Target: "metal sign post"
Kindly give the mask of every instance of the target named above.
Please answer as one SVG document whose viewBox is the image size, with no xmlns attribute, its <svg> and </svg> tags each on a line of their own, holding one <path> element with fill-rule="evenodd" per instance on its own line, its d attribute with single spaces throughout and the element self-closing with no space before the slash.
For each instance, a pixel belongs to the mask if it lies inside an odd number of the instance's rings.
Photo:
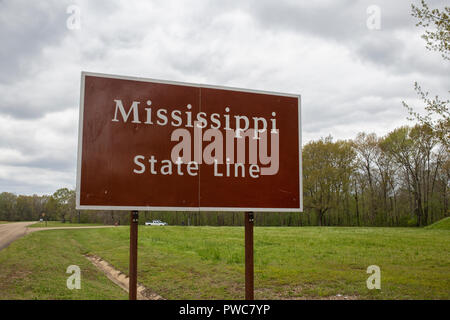
<svg viewBox="0 0 450 320">
<path fill-rule="evenodd" d="M 129 300 L 137 300 L 137 250 L 138 228 L 138 219 L 139 221 L 138 211 L 131 211 L 130 216 L 130 249 L 129 272 Z"/>
<path fill-rule="evenodd" d="M 245 212 L 245 300 L 254 300 L 254 256 L 253 251 L 254 247 L 253 242 L 253 234 L 254 216 L 254 212 Z"/>
<path fill-rule="evenodd" d="M 43 220 L 45 223 L 45 227 L 47 227 L 47 223 L 48 217 L 46 221 L 45 215 L 46 217 L 46 214 L 44 213 L 42 213 Z"/>
</svg>

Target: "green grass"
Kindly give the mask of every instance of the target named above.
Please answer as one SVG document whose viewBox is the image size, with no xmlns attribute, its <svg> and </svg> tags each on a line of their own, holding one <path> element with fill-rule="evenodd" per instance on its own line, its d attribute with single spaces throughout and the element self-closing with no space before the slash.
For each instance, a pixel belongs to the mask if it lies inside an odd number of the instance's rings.
<svg viewBox="0 0 450 320">
<path fill-rule="evenodd" d="M 443 219 L 439 221 L 438 221 L 433 224 L 426 227 L 427 229 L 444 230 L 450 230 L 450 217 L 448 217 Z"/>
<path fill-rule="evenodd" d="M 255 299 L 329 298 L 339 294 L 361 299 L 450 299 L 450 233 L 446 230 L 433 230 L 414 228 L 380 228 L 308 227 L 300 228 L 278 227 L 256 227 L 254 231 L 255 255 Z M 33 233 L 19 240 L 0 252 L 0 298 L 77 299 L 126 298 L 126 294 L 112 284 L 85 259 L 82 254 L 91 253 L 101 257 L 122 271 L 128 274 L 129 228 L 122 228 L 77 230 L 52 230 Z M 240 227 L 142 227 L 139 231 L 138 281 L 166 299 L 242 299 L 244 295 L 244 229 Z M 69 290 L 65 288 L 66 268 L 71 264 L 80 265 L 82 272 L 82 290 Z M 381 290 L 368 290 L 366 286 L 368 265 L 378 265 L 381 269 Z"/>
<path fill-rule="evenodd" d="M 71 234 L 72 230 L 49 230 L 32 233 L 14 242 L 8 247 L 0 251 L 0 299 L 25 299 L 29 300 L 40 299 L 126 299 L 128 294 L 111 282 L 104 274 L 99 271 L 83 256 L 84 250 Z M 66 273 L 67 267 L 71 265 L 78 265 L 81 269 L 81 290 L 69 290 L 66 285 L 67 278 L 71 275 Z"/>
<path fill-rule="evenodd" d="M 29 228 L 42 228 L 49 227 L 47 228 L 64 227 L 76 227 L 95 226 L 99 226 L 102 224 L 82 223 L 80 224 L 67 222 L 63 223 L 60 221 L 48 221 L 46 225 L 46 222 L 38 222 L 29 226 Z"/>
</svg>

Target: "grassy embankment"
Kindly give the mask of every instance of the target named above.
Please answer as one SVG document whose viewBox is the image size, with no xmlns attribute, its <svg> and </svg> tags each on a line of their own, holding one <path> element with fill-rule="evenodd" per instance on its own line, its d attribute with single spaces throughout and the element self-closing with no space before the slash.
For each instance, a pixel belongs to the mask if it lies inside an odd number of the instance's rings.
<svg viewBox="0 0 450 320">
<path fill-rule="evenodd" d="M 441 230 L 450 230 L 450 217 L 447 217 L 433 224 L 426 227 L 425 227 L 426 229 Z"/>
<path fill-rule="evenodd" d="M 279 227 L 257 227 L 254 232 L 255 240 L 255 297 L 259 299 L 332 298 L 338 295 L 361 299 L 450 299 L 450 231 L 444 230 L 409 228 L 381 228 L 307 227 L 301 228 Z M 79 230 L 52 230 L 33 233 L 15 242 L 0 252 L 0 299 L 126 299 L 127 295 L 92 266 L 82 254 L 91 253 L 101 257 L 125 273 L 128 269 L 129 229 L 118 228 Z M 244 295 L 244 231 L 242 227 L 150 227 L 140 226 L 139 233 L 138 281 L 166 299 L 242 299 Z M 66 285 L 66 268 L 73 264 L 81 266 L 82 290 L 67 290 Z M 378 265 L 381 269 L 381 290 L 368 290 L 366 286 L 368 265 Z"/>
</svg>

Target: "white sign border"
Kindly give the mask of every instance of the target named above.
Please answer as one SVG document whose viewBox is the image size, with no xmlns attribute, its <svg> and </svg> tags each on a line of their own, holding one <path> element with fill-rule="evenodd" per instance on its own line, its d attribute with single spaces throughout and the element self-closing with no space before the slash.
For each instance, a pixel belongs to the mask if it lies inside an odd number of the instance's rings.
<svg viewBox="0 0 450 320">
<path fill-rule="evenodd" d="M 303 192 L 302 169 L 302 136 L 301 113 L 301 96 L 302 95 L 249 89 L 190 83 L 137 77 L 127 76 L 123 76 L 82 71 L 81 74 L 80 106 L 79 115 L 78 138 L 77 169 L 76 192 L 76 210 L 110 210 L 133 211 L 211 211 L 217 212 L 222 211 L 268 212 L 303 212 Z M 174 207 L 152 206 L 113 206 L 91 205 L 80 205 L 81 170 L 84 110 L 85 80 L 85 76 L 90 76 L 107 78 L 128 80 L 185 86 L 207 88 L 254 93 L 283 96 L 298 98 L 298 106 L 299 164 L 299 208 L 253 208 L 231 207 Z"/>
</svg>

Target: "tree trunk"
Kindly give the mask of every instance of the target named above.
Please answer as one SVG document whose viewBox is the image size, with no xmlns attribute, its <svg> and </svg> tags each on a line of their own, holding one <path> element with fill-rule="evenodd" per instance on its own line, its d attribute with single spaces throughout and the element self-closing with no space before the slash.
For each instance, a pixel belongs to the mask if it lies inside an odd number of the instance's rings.
<svg viewBox="0 0 450 320">
<path fill-rule="evenodd" d="M 318 226 L 322 226 L 323 220 L 322 222 L 323 217 L 323 213 L 321 209 L 319 209 L 317 210 Z"/>
</svg>

